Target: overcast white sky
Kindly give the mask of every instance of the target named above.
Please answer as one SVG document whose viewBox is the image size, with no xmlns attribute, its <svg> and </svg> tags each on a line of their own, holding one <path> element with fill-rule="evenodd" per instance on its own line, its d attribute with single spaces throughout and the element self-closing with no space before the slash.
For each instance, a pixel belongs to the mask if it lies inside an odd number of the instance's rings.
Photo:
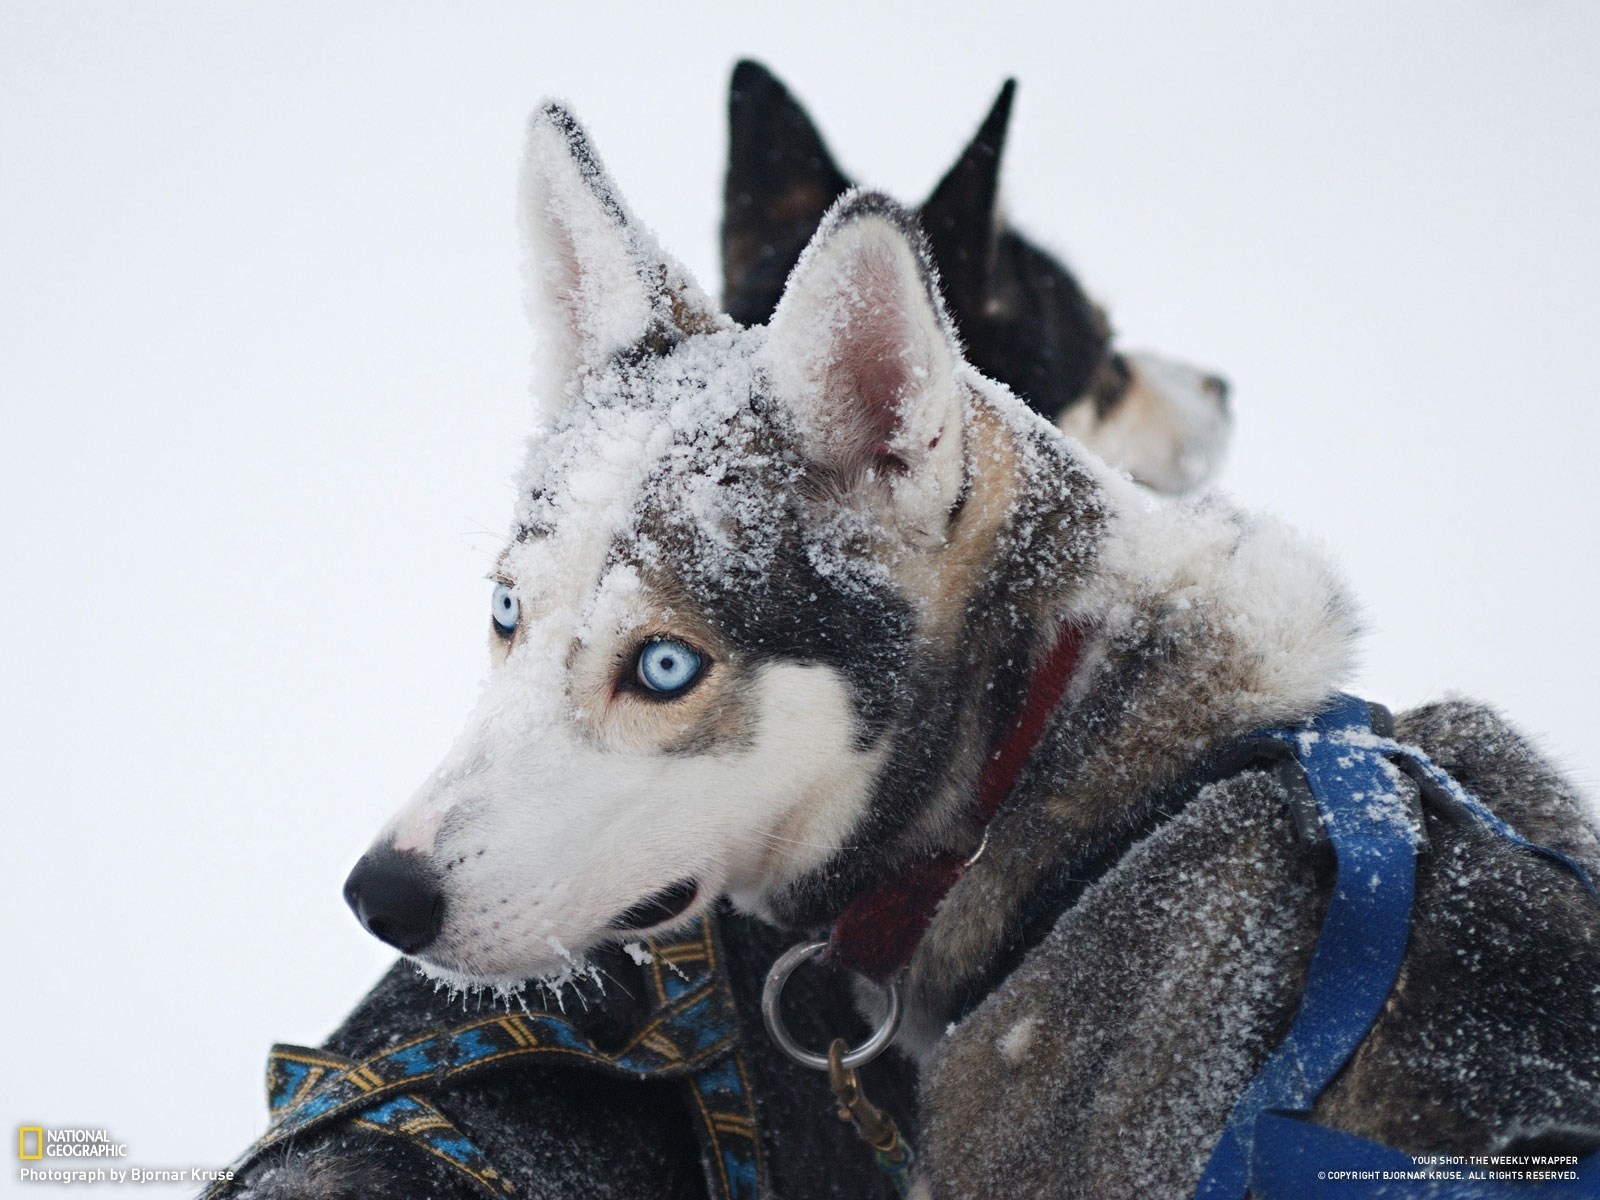
<svg viewBox="0 0 1600 1200">
<path fill-rule="evenodd" d="M 6 2 L 0 12 L 0 469 L 6 587 L 0 597 L 7 976 L 0 1120 L 109 1127 L 141 1166 L 220 1165 L 263 1128 L 262 1064 L 271 1041 L 319 1041 L 390 961 L 342 906 L 339 884 L 369 838 L 447 749 L 484 669 L 485 573 L 506 524 L 529 404 L 512 207 L 522 122 L 541 95 L 569 98 L 642 219 L 713 289 L 727 71 L 741 53 L 763 57 L 810 105 L 847 169 L 906 198 L 920 198 L 965 140 L 1006 74 L 1022 82 L 1005 176 L 1012 218 L 1069 257 L 1132 341 L 1218 367 L 1232 379 L 1239 429 L 1225 485 L 1325 539 L 1364 598 L 1372 632 L 1361 687 L 1397 707 L 1460 690 L 1494 699 L 1592 790 L 1600 779 L 1594 705 L 1600 259 L 1600 8 L 1586 0 L 1284 3 L 646 5 Z"/>
</svg>

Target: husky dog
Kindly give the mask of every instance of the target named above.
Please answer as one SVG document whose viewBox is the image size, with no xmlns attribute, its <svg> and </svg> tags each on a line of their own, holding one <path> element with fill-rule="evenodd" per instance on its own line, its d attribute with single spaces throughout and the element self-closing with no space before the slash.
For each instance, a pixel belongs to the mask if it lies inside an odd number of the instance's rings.
<svg viewBox="0 0 1600 1200">
<path fill-rule="evenodd" d="M 949 260 L 940 267 L 946 297 L 982 344 L 985 369 L 1027 394 L 1043 412 L 1065 411 L 1101 450 L 1151 482 L 1197 479 L 1215 469 L 1227 431 L 1224 382 L 1179 367 L 1170 398 L 1126 383 L 1135 371 L 1146 385 L 1164 368 L 1153 356 L 1126 358 L 1110 350 L 1106 323 L 1063 266 L 1010 229 L 997 227 L 997 172 L 1014 87 L 1008 83 L 973 141 L 921 215 Z M 692 1133 L 682 1125 L 682 1099 L 671 1087 L 618 1084 L 593 1075 L 527 1064 L 471 1083 L 458 1081 L 434 1101 L 529 1195 L 581 1191 L 588 1195 L 673 1196 L 692 1190 L 700 1171 Z M 830 1097 L 821 1078 L 796 1066 L 760 1037 L 759 986 L 765 969 L 783 948 L 782 934 L 762 922 L 722 910 L 715 919 L 743 1027 L 755 1036 L 744 1048 L 747 1067 L 762 1098 L 763 1123 L 783 1136 L 765 1147 L 765 1160 L 774 1185 L 785 1195 L 867 1197 L 889 1187 L 847 1127 L 832 1119 Z M 259 1156 L 242 1175 L 245 1198 L 357 1196 L 422 1192 L 441 1197 L 471 1192 L 460 1176 L 406 1144 L 345 1123 Z M 735 70 L 730 96 L 729 249 L 761 243 L 796 155 L 819 141 L 803 111 L 762 67 L 744 62 Z M 324 1050 L 356 1060 L 462 1022 L 462 1007 L 403 965 L 391 971 L 324 1044 Z M 535 1008 L 561 1006 L 582 1030 L 601 1039 L 644 1021 L 638 964 L 619 952 L 600 951 L 590 961 L 605 990 L 581 982 L 560 998 L 543 992 L 519 998 Z M 799 238 L 774 279 L 774 258 L 762 255 L 726 281 L 734 311 L 752 323 L 770 318 L 785 276 L 820 220 L 820 208 L 802 223 L 769 231 L 775 237 Z M 800 977 L 793 987 L 811 992 L 792 1022 L 819 1042 L 860 1022 L 843 993 Z M 914 1113 L 912 1064 L 891 1054 L 865 1070 L 872 1095 L 907 1119 Z"/>
<path fill-rule="evenodd" d="M 918 211 L 937 270 L 946 310 L 965 346 L 965 358 L 984 375 L 1006 384 L 1035 410 L 1075 435 L 1103 458 L 1159 492 L 1179 493 L 1211 481 L 1219 467 L 1231 428 L 1224 379 L 1151 353 L 1118 351 L 1104 310 L 1090 299 L 1065 265 L 1008 224 L 999 201 L 999 170 L 1016 85 L 1007 81 L 972 141 Z M 730 144 L 722 234 L 724 306 L 733 319 L 748 326 L 769 320 L 795 264 L 829 208 L 854 185 L 839 168 L 806 111 L 779 80 L 760 64 L 746 60 L 735 67 L 729 97 Z"/>
<path fill-rule="evenodd" d="M 1314 548 L 1219 499 L 1160 504 L 964 361 L 914 216 L 884 196 L 853 191 L 832 207 L 794 269 L 768 327 L 741 328 L 719 311 L 631 216 L 573 118 L 552 104 L 532 121 L 524 180 L 531 315 L 542 332 L 541 415 L 492 595 L 490 680 L 458 743 L 352 872 L 346 895 L 367 927 L 451 985 L 504 987 L 569 974 L 586 955 L 700 915 L 720 897 L 797 932 L 827 927 L 856 897 L 942 851 L 972 864 L 935 911 L 900 983 L 907 1013 L 899 1044 L 921 1063 L 918 1187 L 926 1196 L 1179 1196 L 1191 1192 L 1236 1100 L 1292 1017 L 1331 882 L 1295 831 L 1289 786 L 1275 772 L 1247 768 L 1174 800 L 1218 749 L 1255 729 L 1297 723 L 1324 707 L 1349 669 L 1358 621 L 1342 584 Z M 1600 1145 L 1600 910 L 1569 873 L 1465 823 L 1419 808 L 1417 902 L 1401 977 L 1365 1041 L 1312 1113 L 1317 1123 L 1418 1154 Z M 1490 710 L 1455 702 L 1404 714 L 1397 730 L 1528 837 L 1600 869 L 1600 841 L 1571 788 Z M 981 836 L 973 802 L 994 746 L 1066 630 L 1081 650 L 1003 807 Z M 1027 933 L 1041 897 L 1087 862 L 1094 874 L 1044 931 Z"/>
</svg>

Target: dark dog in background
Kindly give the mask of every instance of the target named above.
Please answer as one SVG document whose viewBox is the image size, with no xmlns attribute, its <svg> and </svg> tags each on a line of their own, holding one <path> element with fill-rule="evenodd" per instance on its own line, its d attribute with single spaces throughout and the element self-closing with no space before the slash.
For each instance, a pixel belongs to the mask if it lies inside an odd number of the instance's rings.
<svg viewBox="0 0 1600 1200">
<path fill-rule="evenodd" d="M 972 140 L 917 212 L 933 252 L 946 305 L 965 345 L 967 359 L 984 374 L 1004 382 L 1033 408 L 1142 483 L 1162 492 L 1179 493 L 1210 482 L 1219 466 L 1231 430 L 1223 378 L 1146 352 L 1123 352 L 1116 347 L 1108 318 L 1063 263 L 1009 224 L 1000 205 L 1000 167 L 1015 91 L 1014 81 L 1007 81 Z M 790 273 L 829 208 L 855 184 L 839 168 L 806 110 L 769 70 L 748 59 L 735 67 L 729 101 L 730 146 L 722 234 L 724 310 L 742 325 L 766 323 Z"/>
</svg>

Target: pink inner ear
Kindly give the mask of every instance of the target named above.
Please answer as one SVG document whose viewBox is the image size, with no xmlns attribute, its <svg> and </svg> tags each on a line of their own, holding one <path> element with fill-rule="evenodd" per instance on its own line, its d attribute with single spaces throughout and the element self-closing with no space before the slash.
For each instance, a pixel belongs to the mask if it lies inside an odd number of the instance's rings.
<svg viewBox="0 0 1600 1200">
<path fill-rule="evenodd" d="M 568 226 L 564 221 L 551 220 L 549 228 L 549 245 L 550 255 L 545 265 L 550 274 L 549 293 L 569 337 L 575 345 L 582 333 L 576 317 L 581 301 L 582 277 L 578 254 Z"/>
<path fill-rule="evenodd" d="M 533 219 L 538 231 L 535 252 L 539 258 L 532 264 L 540 295 L 536 301 L 535 318 L 544 335 L 550 336 L 549 351 L 563 350 L 569 359 L 558 367 L 558 376 L 564 381 L 576 367 L 587 331 L 579 317 L 584 307 L 582 266 L 567 211 L 553 195 L 542 196 L 543 211 Z"/>
<path fill-rule="evenodd" d="M 843 468 L 852 473 L 871 467 L 898 474 L 908 467 L 895 442 L 902 426 L 904 402 L 928 376 L 927 352 L 911 309 L 919 297 L 907 296 L 905 276 L 890 247 L 865 246 L 846 274 L 829 355 L 826 387 L 830 422 Z"/>
</svg>

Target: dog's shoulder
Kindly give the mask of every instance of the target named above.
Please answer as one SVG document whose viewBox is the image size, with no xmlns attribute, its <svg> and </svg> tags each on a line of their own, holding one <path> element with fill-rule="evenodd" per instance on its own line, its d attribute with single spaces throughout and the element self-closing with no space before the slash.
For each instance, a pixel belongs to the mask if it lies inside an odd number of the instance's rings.
<svg viewBox="0 0 1600 1200">
<path fill-rule="evenodd" d="M 1221 1128 L 1233 1099 L 1292 1016 L 1314 941 L 1321 904 L 1311 857 L 1296 840 L 1284 785 L 1271 772 L 1249 771 L 1204 788 L 1184 810 L 1134 847 L 1071 908 L 1017 970 L 936 1047 L 923 1083 L 924 1153 L 938 1195 L 1021 1194 L 1179 1195 L 1191 1191 L 1200 1171 L 1194 1148 Z"/>
<path fill-rule="evenodd" d="M 1526 735 L 1517 730 L 1492 707 L 1473 700 L 1452 699 L 1423 706 L 1401 714 L 1395 726 L 1398 739 L 1421 748 L 1434 762 L 1532 842 L 1561 851 L 1584 865 L 1594 877 L 1600 878 L 1600 833 L 1593 814 L 1576 788 Z"/>
<path fill-rule="evenodd" d="M 428 1097 L 432 1105 L 468 1137 L 521 1195 L 577 1196 L 634 1200 L 661 1200 L 697 1194 L 702 1176 L 687 1108 L 660 1087 L 549 1065 L 541 1069 L 467 1080 Z M 370 1197 L 429 1197 L 433 1200 L 466 1200 L 483 1195 L 465 1176 L 406 1140 L 373 1132 L 355 1120 L 274 1147 L 245 1172 L 232 1200 L 366 1200 Z"/>
<path fill-rule="evenodd" d="M 1248 771 L 1204 788 L 1185 810 L 1135 847 L 1068 911 L 1022 965 L 935 1048 L 923 1086 L 925 1156 L 937 1194 L 1021 1194 L 1040 1179 L 1098 1194 L 1188 1195 L 1234 1100 L 1293 1021 L 1333 880 L 1327 865 L 1295 837 L 1287 785 L 1269 771 Z M 1600 1047 L 1582 1033 L 1600 1025 L 1600 910 L 1568 872 L 1487 830 L 1424 807 L 1427 845 L 1419 859 L 1412 938 L 1399 982 L 1372 1032 L 1313 1114 L 1317 1121 L 1410 1151 L 1476 1152 L 1526 1146 L 1567 1153 L 1600 1142 Z M 1571 786 L 1491 709 L 1453 701 L 1405 714 L 1397 729 L 1528 837 L 1589 864 L 1595 860 L 1596 834 Z"/>
<path fill-rule="evenodd" d="M 1600 907 L 1572 873 L 1545 857 L 1510 842 L 1476 821 L 1427 805 L 1424 848 L 1418 860 L 1414 913 L 1406 958 L 1388 1004 L 1350 1064 L 1319 1101 L 1314 1119 L 1402 1149 L 1454 1153 L 1514 1152 L 1585 1153 L 1600 1145 L 1600 991 Z M 1526 839 L 1569 856 L 1593 874 L 1600 859 L 1596 829 L 1573 786 L 1521 735 L 1490 707 L 1456 699 L 1403 714 L 1396 730 Z"/>
<path fill-rule="evenodd" d="M 424 1093 L 435 1108 L 458 1127 L 523 1194 L 645 1198 L 692 1194 L 701 1176 L 685 1107 L 658 1088 L 544 1062 L 453 1081 L 449 1087 Z M 465 1200 L 482 1194 L 464 1175 L 405 1140 L 375 1130 L 358 1119 L 320 1128 L 266 1151 L 240 1173 L 236 1200 L 360 1200 L 374 1196 L 428 1196 L 440 1200 Z M 478 997 L 452 995 L 403 961 L 398 961 L 323 1044 L 328 1051 L 358 1061 L 441 1031 L 492 1019 L 501 1008 Z M 644 988 L 637 967 L 621 952 L 606 951 L 594 960 L 607 986 L 577 985 L 564 996 L 528 991 L 521 1000 L 532 1011 L 560 1012 L 585 1036 L 601 1044 L 615 1044 L 642 1021 Z"/>
<path fill-rule="evenodd" d="M 442 1166 L 415 1154 L 397 1140 L 363 1135 L 348 1127 L 308 1142 L 279 1148 L 244 1173 L 232 1200 L 359 1200 L 376 1195 L 403 1196 L 423 1194 L 446 1200 L 464 1199 L 477 1193 L 468 1186 L 456 1183 Z"/>
</svg>

